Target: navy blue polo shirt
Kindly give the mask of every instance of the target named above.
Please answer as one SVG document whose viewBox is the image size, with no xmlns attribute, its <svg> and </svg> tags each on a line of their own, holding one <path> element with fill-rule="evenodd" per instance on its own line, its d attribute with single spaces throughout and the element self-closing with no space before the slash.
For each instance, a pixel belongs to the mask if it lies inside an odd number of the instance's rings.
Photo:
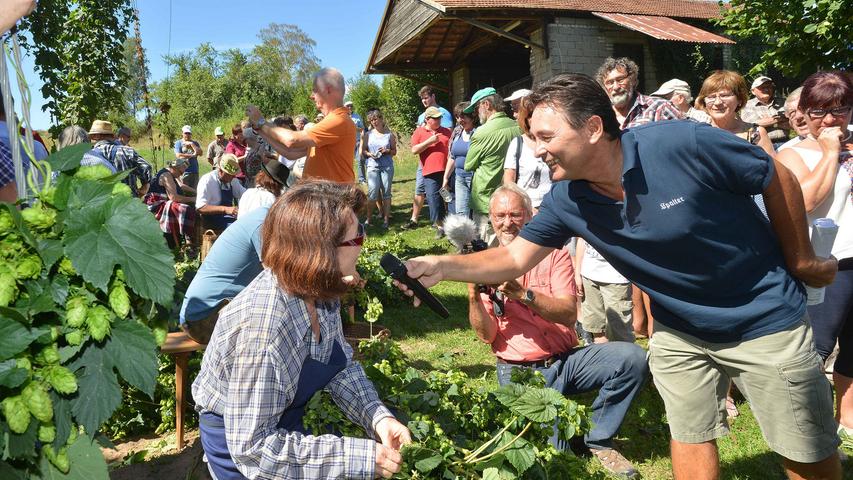
<svg viewBox="0 0 853 480">
<path fill-rule="evenodd" d="M 559 248 L 572 236 L 584 237 L 619 272 L 650 294 L 655 321 L 709 342 L 719 343 L 745 340 L 784 330 L 799 322 L 805 311 L 804 287 L 787 272 L 778 240 L 750 196 L 764 191 L 774 175 L 773 162 L 763 150 L 723 130 L 690 121 L 666 121 L 626 130 L 622 135 L 624 201 L 617 201 L 593 191 L 586 180 L 556 182 L 543 202 L 538 215 L 519 233 L 523 238 L 538 245 Z"/>
</svg>

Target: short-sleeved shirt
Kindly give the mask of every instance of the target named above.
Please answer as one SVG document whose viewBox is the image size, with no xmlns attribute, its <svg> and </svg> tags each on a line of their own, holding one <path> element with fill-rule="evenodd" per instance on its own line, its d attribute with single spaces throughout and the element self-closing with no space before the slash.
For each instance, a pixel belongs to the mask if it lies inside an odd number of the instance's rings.
<svg viewBox="0 0 853 480">
<path fill-rule="evenodd" d="M 107 160 L 114 167 L 116 172 L 129 171 L 130 173 L 121 181 L 129 186 L 134 196 L 138 196 L 138 191 L 137 184 L 143 185 L 151 183 L 152 175 L 152 167 L 136 150 L 117 141 L 102 140 L 93 145 L 93 151 L 97 151 L 102 158 Z"/>
<path fill-rule="evenodd" d="M 437 131 L 439 141 L 419 153 L 421 168 L 424 176 L 444 171 L 448 157 L 450 136 L 452 132 L 448 128 L 440 127 Z M 412 135 L 411 142 L 412 145 L 420 144 L 425 141 L 435 133 L 427 129 L 423 126 L 418 126 Z"/>
<path fill-rule="evenodd" d="M 210 315 L 221 300 L 233 298 L 243 290 L 263 269 L 261 262 L 261 228 L 269 209 L 265 206 L 257 209 L 246 215 L 242 215 L 219 236 L 187 289 L 180 313 L 180 323 L 199 321 Z"/>
<path fill-rule="evenodd" d="M 349 115 L 348 110 L 344 107 L 340 107 L 329 113 L 322 121 L 313 126 L 310 130 L 306 129 L 306 133 L 314 142 L 316 146 L 307 158 L 302 178 L 316 178 L 345 183 L 354 183 L 353 158 L 357 133 L 356 127 Z"/>
<path fill-rule="evenodd" d="M 721 129 L 694 122 L 659 122 L 623 132 L 622 138 L 624 202 L 598 194 L 586 180 L 557 182 L 544 200 L 539 213 L 520 233 L 523 238 L 539 245 L 561 248 L 570 237 L 581 236 L 623 275 L 651 296 L 654 319 L 669 327 L 710 342 L 732 342 L 750 339 L 784 330 L 799 321 L 805 310 L 804 287 L 788 273 L 777 238 L 750 196 L 764 191 L 775 173 L 772 159 L 762 150 Z"/>
<path fill-rule="evenodd" d="M 498 358 L 509 361 L 539 361 L 569 351 L 579 343 L 574 329 L 546 320 L 522 302 L 504 298 L 504 316 L 500 317 L 495 316 L 489 296 L 481 293 L 480 300 L 491 319 L 497 323 L 497 334 L 491 345 L 492 350 Z M 518 280 L 522 287 L 532 290 L 536 293 L 552 297 L 575 296 L 574 272 L 570 252 L 566 249 L 559 249 L 552 252 L 536 266 Z"/>
<path fill-rule="evenodd" d="M 175 153 L 194 154 L 195 150 L 188 146 L 185 146 L 182 138 L 176 141 L 174 147 Z M 187 158 L 189 165 L 184 174 L 195 174 L 199 173 L 197 155 L 192 156 Z M 189 141 L 197 147 L 198 147 L 199 151 L 201 150 L 200 144 L 194 140 Z"/>
<path fill-rule="evenodd" d="M 522 136 L 518 136 L 510 145 L 506 153 L 504 165 L 504 169 L 511 169 L 516 171 L 516 184 L 527 193 L 534 208 L 538 208 L 551 187 L 550 169 L 541 158 L 535 156 L 534 150 L 524 141 Z"/>
<path fill-rule="evenodd" d="M 636 93 L 636 96 L 631 108 L 619 128 L 624 129 L 631 128 L 656 121 L 680 119 L 684 117 L 679 110 L 668 100 Z"/>
<path fill-rule="evenodd" d="M 503 112 L 499 112 L 492 115 L 485 124 L 479 127 L 472 136 L 464 167 L 466 171 L 475 172 L 472 178 L 470 204 L 472 210 L 482 214 L 488 214 L 489 201 L 492 194 L 502 182 L 505 159 L 509 147 L 513 139 L 520 135 L 521 131 L 515 120 L 511 119 Z"/>
<path fill-rule="evenodd" d="M 220 142 L 215 139 L 208 145 L 207 150 L 207 158 L 212 160 L 214 166 L 217 165 L 221 157 L 226 151 L 228 143 L 224 141 Z"/>
<path fill-rule="evenodd" d="M 769 104 L 763 104 L 756 98 L 749 99 L 740 112 L 740 116 L 743 121 L 749 123 L 757 123 L 761 118 L 775 116 L 781 111 L 784 111 L 784 100 L 778 97 L 774 97 Z M 776 142 L 786 141 L 788 138 L 788 131 L 780 128 L 769 127 L 765 127 L 771 141 Z"/>
<path fill-rule="evenodd" d="M 440 111 L 442 115 L 441 119 L 440 126 L 445 128 L 452 129 L 454 124 L 453 123 L 453 117 L 451 113 L 443 107 L 436 105 L 436 108 Z M 416 127 L 424 125 L 425 120 L 424 116 L 426 112 L 422 112 L 418 117 Z"/>
<path fill-rule="evenodd" d="M 235 177 L 227 184 L 223 184 L 220 179 L 218 170 L 215 169 L 205 174 L 199 180 L 196 201 L 196 209 L 200 209 L 206 205 L 219 206 L 231 206 L 229 205 L 222 205 L 222 201 L 221 190 L 232 190 L 232 195 L 235 200 L 239 200 L 246 189 L 240 183 Z"/>
</svg>

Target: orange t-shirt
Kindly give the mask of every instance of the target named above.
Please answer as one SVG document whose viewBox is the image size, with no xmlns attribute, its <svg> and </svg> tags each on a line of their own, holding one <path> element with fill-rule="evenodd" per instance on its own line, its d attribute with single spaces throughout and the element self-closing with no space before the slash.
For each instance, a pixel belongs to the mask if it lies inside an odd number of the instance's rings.
<svg viewBox="0 0 853 480">
<path fill-rule="evenodd" d="M 303 178 L 315 178 L 347 183 L 353 183 L 355 179 L 353 169 L 356 135 L 356 127 L 345 107 L 340 107 L 331 112 L 321 121 L 307 131 L 307 135 L 315 142 L 316 146 L 308 155 L 303 172 Z"/>
</svg>

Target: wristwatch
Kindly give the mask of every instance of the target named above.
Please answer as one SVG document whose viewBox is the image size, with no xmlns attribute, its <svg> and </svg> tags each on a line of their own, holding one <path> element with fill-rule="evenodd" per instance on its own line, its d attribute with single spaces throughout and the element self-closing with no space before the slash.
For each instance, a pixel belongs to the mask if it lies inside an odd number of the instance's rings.
<svg viewBox="0 0 853 480">
<path fill-rule="evenodd" d="M 535 300 L 535 293 L 532 289 L 527 289 L 525 292 L 524 296 L 523 301 L 525 304 L 532 304 Z"/>
</svg>

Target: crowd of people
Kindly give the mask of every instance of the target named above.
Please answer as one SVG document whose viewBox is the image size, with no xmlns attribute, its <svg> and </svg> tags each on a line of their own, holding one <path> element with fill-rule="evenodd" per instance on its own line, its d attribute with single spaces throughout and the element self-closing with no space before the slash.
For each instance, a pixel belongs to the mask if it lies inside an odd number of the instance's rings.
<svg viewBox="0 0 853 480">
<path fill-rule="evenodd" d="M 551 387 L 567 395 L 598 390 L 591 408 L 593 425 L 583 442 L 606 470 L 623 478 L 637 478 L 638 471 L 612 441 L 650 373 L 667 411 L 674 477 L 681 479 L 716 479 L 720 473 L 716 443 L 737 415 L 733 387 L 749 402 L 769 447 L 781 456 L 789 478 L 841 478 L 838 434 L 853 434 L 853 105 L 853 80 L 848 72 L 816 72 L 785 99 L 778 98 L 773 79 L 761 75 L 749 83 L 735 71 L 711 72 L 694 98 L 687 82 L 672 78 L 648 96 L 638 92 L 639 67 L 628 58 L 608 58 L 594 76 L 563 74 L 503 98 L 494 87 L 482 88 L 450 111 L 440 106 L 430 85 L 417 92 L 424 108 L 409 139 L 399 139 L 376 108 L 365 113 L 366 124 L 346 101 L 343 74 L 329 67 L 314 74 L 311 97 L 320 113 L 312 124 L 306 116 L 266 118 L 255 105 L 246 108 L 247 121 L 232 127 L 230 139 L 219 126 L 205 151 L 186 124 L 169 163 L 157 172 L 128 144 L 132 132 L 97 119 L 88 130 L 70 125 L 56 141 L 59 148 L 91 141 L 80 165 L 130 173 L 121 181 L 150 208 L 173 247 L 194 242 L 198 222 L 220 234 L 186 293 L 179 320 L 189 336 L 208 347 L 193 388 L 208 466 L 214 478 L 388 478 L 401 468 L 400 447 L 411 440 L 409 432 L 382 403 L 341 333 L 340 297 L 360 281 L 355 265 L 369 226 L 390 227 L 395 158 L 405 141 L 419 162 L 410 218 L 401 228 L 414 228 L 425 205 L 438 242 L 449 214 L 468 218 L 489 248 L 473 254 L 418 257 L 407 262 L 408 273 L 428 287 L 444 280 L 467 282 L 471 330 L 494 352 L 498 383 L 510 383 L 512 368 L 537 369 Z M 373 439 L 308 434 L 301 423 L 307 401 L 320 389 L 328 389 L 348 418 L 363 426 Z M 11 150 L 22 148 L 26 169 L 29 158 L 20 140 L 9 138 L 0 104 L 0 201 L 18 199 Z M 839 227 L 830 258 L 816 257 L 809 241 L 809 225 L 828 217 Z M 807 302 L 804 286 L 825 287 L 823 302 Z M 634 340 L 650 336 L 648 355 Z M 213 168 L 199 177 L 199 156 Z M 835 396 L 825 373 L 835 352 L 831 373 Z M 32 157 L 42 160 L 48 152 L 41 144 Z"/>
</svg>

